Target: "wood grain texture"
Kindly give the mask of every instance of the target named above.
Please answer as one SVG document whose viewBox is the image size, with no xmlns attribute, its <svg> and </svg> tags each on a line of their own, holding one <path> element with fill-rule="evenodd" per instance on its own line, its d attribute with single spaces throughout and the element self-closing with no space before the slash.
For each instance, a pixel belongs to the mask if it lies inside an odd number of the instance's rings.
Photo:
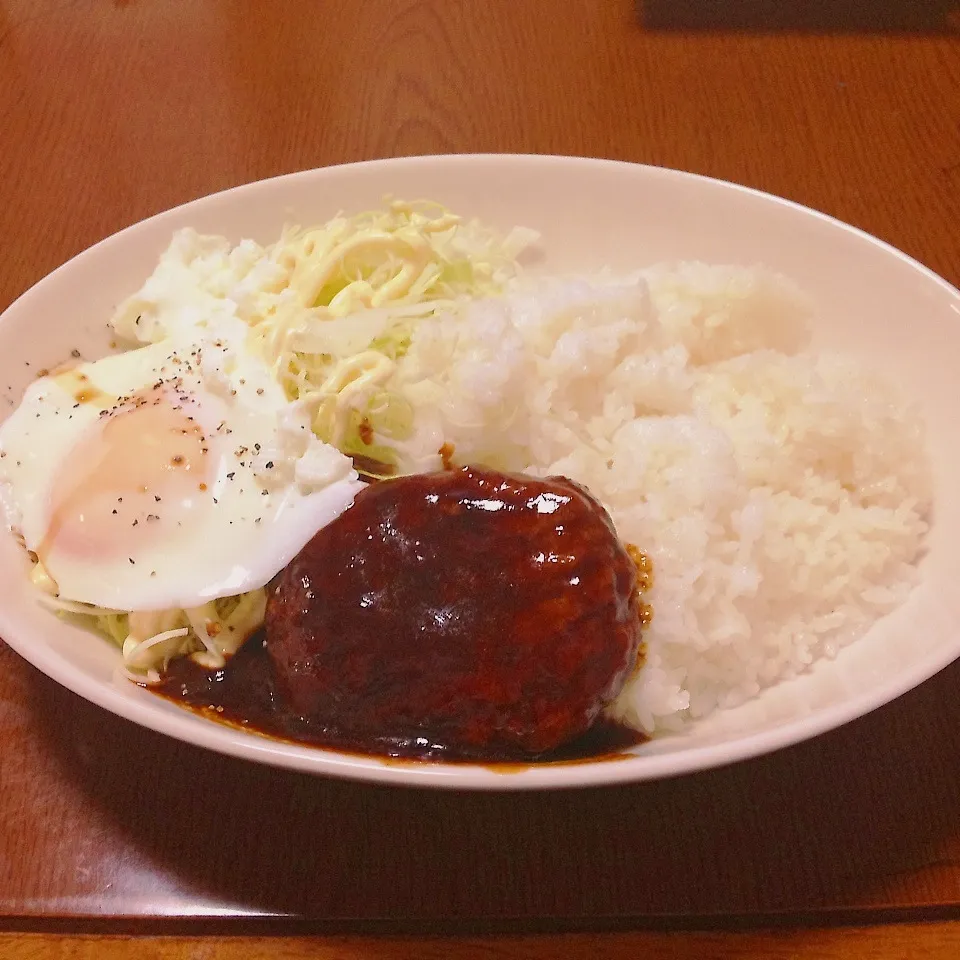
<svg viewBox="0 0 960 960">
<path fill-rule="evenodd" d="M 222 912 L 283 927 L 282 916 L 304 919 L 317 931 L 367 930 L 383 923 L 402 929 L 482 927 L 489 923 L 520 930 L 546 918 L 593 929 L 625 923 L 722 923 L 724 916 L 842 914 L 936 908 L 960 914 L 960 845 L 955 788 L 960 761 L 960 664 L 871 716 L 804 745 L 730 768 L 661 783 L 547 794 L 457 794 L 381 788 L 270 770 L 179 744 L 122 721 L 66 692 L 0 647 L 0 780 L 0 912 L 22 927 L 42 917 L 202 917 L 214 928 Z"/>
<path fill-rule="evenodd" d="M 952 280 L 960 277 L 960 48 L 952 37 L 651 32 L 639 27 L 631 0 L 365 0 L 361 13 L 351 0 L 284 0 L 267 8 L 257 0 L 114 2 L 107 0 L 5 0 L 0 9 L 0 225 L 11 225 L 18 242 L 0 264 L 0 307 L 63 260 L 105 235 L 154 212 L 220 188 L 294 169 L 375 157 L 450 151 L 558 152 L 613 157 L 686 169 L 753 185 L 827 211 L 900 245 Z"/>
<path fill-rule="evenodd" d="M 960 42 L 950 35 L 749 33 L 650 29 L 640 24 L 628 0 L 193 0 L 0 0 L 0 309 L 65 259 L 115 230 L 167 207 L 231 185 L 296 169 L 368 158 L 435 152 L 499 151 L 586 154 L 666 165 L 742 182 L 811 205 L 877 234 L 960 283 Z M 382 922 L 409 929 L 499 922 L 526 929 L 549 917 L 573 926 L 702 923 L 779 914 L 801 919 L 894 910 L 918 917 L 960 911 L 960 704 L 957 665 L 884 710 L 811 743 L 733 768 L 659 784 L 542 796 L 439 795 L 352 785 L 263 770 L 167 741 L 78 701 L 0 647 L 0 922 L 26 927 L 45 919 L 202 917 L 223 928 L 227 917 L 300 918 L 323 928 Z M 230 945 L 206 945 L 182 956 L 221 957 Z"/>
<path fill-rule="evenodd" d="M 123 960 L 135 954 L 143 960 L 245 960 L 268 957 L 272 960 L 355 960 L 514 960 L 596 960 L 635 960 L 646 957 L 668 960 L 816 960 L 855 957 L 859 960 L 888 960 L 908 957 L 912 960 L 954 960 L 960 953 L 960 925 L 952 923 L 821 930 L 760 931 L 749 933 L 637 933 L 599 936 L 577 935 L 539 937 L 461 938 L 322 938 L 230 939 L 170 938 L 150 940 L 110 937 L 53 938 L 41 935 L 0 935 L 0 954 L 7 960 Z"/>
</svg>

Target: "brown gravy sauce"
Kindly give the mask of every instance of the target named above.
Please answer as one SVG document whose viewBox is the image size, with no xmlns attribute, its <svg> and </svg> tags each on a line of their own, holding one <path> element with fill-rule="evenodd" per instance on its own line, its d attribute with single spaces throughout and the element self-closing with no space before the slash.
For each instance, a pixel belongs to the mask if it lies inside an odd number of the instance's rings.
<svg viewBox="0 0 960 960">
<path fill-rule="evenodd" d="M 359 474 L 362 481 L 369 483 L 378 482 L 380 478 L 392 476 L 397 470 L 393 465 L 384 463 L 374 458 L 365 456 L 361 454 L 351 454 L 354 467 Z"/>
<path fill-rule="evenodd" d="M 53 378 L 63 390 L 72 394 L 77 404 L 93 403 L 106 404 L 115 400 L 113 396 L 105 392 L 91 382 L 87 374 L 72 368 L 53 373 Z"/>
<path fill-rule="evenodd" d="M 338 731 L 303 718 L 286 706 L 277 691 L 264 634 L 261 630 L 248 640 L 223 668 L 210 671 L 186 657 L 172 661 L 162 681 L 148 689 L 160 696 L 210 719 L 276 739 L 338 750 L 345 753 L 376 758 L 386 763 L 435 762 L 474 764 L 478 762 L 449 758 L 442 746 L 419 741 L 384 739 L 373 742 L 358 742 L 344 737 Z M 643 734 L 602 718 L 587 733 L 556 751 L 525 762 L 482 762 L 478 764 L 500 773 L 514 773 L 548 764 L 566 764 L 624 760 L 632 755 L 626 751 L 648 739 Z"/>
</svg>

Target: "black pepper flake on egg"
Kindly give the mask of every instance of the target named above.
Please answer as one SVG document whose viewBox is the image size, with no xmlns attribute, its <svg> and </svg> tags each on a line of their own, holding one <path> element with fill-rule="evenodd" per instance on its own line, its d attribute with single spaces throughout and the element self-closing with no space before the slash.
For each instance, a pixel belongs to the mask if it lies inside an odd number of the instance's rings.
<svg viewBox="0 0 960 960">
<path fill-rule="evenodd" d="M 232 480 L 233 480 L 235 476 L 235 472 L 231 472 L 226 474 L 227 479 Z"/>
<path fill-rule="evenodd" d="M 267 469 L 273 469 L 274 467 L 274 463 L 272 460 L 266 462 L 265 467 Z"/>
<path fill-rule="evenodd" d="M 129 557 L 128 556 L 128 560 L 131 565 L 135 565 L 135 562 L 133 558 Z"/>
<path fill-rule="evenodd" d="M 154 496 L 155 502 L 161 502 L 161 498 L 159 495 L 156 495 Z"/>
<path fill-rule="evenodd" d="M 80 351 L 78 349 L 75 349 L 71 350 L 71 356 L 75 359 L 80 359 L 81 355 Z"/>
</svg>

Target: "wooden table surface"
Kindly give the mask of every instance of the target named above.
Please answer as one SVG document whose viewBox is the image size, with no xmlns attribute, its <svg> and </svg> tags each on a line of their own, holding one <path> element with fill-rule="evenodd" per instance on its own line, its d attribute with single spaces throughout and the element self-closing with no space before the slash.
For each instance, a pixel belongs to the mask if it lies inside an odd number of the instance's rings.
<svg viewBox="0 0 960 960">
<path fill-rule="evenodd" d="M 261 769 L 178 744 L 113 718 L 60 689 L 0 645 L 0 927 L 3 958 L 109 958 L 128 954 L 130 943 L 100 934 L 181 935 L 137 944 L 143 957 L 216 960 L 246 956 L 353 958 L 556 956 L 783 957 L 960 956 L 960 664 L 871 716 L 805 745 L 734 767 L 664 783 L 547 795 L 455 795 L 375 788 Z M 62 261 L 117 229 L 167 207 L 231 185 L 307 167 L 394 155 L 477 151 L 587 154 L 665 165 L 746 183 L 827 211 L 899 246 L 954 282 L 960 281 L 960 38 L 956 3 L 875 0 L 865 23 L 861 4 L 648 0 L 644 12 L 627 0 L 0 0 L 0 309 Z M 322 940 L 256 938 L 310 933 Z"/>
</svg>

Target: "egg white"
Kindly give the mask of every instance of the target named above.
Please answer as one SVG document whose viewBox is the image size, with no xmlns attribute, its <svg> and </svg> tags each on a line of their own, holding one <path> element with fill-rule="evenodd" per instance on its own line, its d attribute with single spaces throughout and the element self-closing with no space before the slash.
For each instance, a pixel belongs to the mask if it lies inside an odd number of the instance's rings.
<svg viewBox="0 0 960 960">
<path fill-rule="evenodd" d="M 347 508 L 362 485 L 349 459 L 316 438 L 309 429 L 309 414 L 300 404 L 289 402 L 264 365 L 244 350 L 246 326 L 233 316 L 209 318 L 183 335 L 77 367 L 69 373 L 42 378 L 31 385 L 17 410 L 0 426 L 0 497 L 11 525 L 38 556 L 65 599 L 130 611 L 196 607 L 208 601 L 261 587 L 282 569 L 318 530 Z M 138 417 L 165 404 L 171 417 L 189 415 L 202 439 L 204 480 L 187 494 L 180 476 L 177 497 L 164 496 L 175 474 L 166 472 L 142 483 L 144 464 L 125 462 L 112 447 L 112 474 L 102 465 L 84 461 L 84 451 L 95 450 L 118 417 Z M 118 491 L 117 503 L 82 497 L 71 514 L 69 529 L 87 536 L 78 549 L 76 536 L 63 548 L 49 535 L 65 507 L 54 495 L 83 475 L 83 490 L 118 484 L 128 468 L 138 479 L 138 490 Z M 129 437 L 134 420 L 123 421 Z"/>
</svg>

